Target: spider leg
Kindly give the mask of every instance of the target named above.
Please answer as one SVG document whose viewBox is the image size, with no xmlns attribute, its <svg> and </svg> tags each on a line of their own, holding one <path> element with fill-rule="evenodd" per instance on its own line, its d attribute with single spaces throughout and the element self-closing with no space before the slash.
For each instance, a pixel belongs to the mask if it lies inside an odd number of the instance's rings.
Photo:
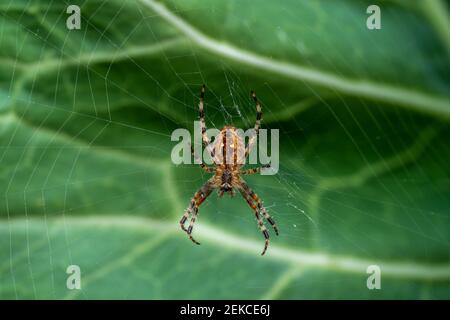
<svg viewBox="0 0 450 320">
<path fill-rule="evenodd" d="M 269 168 L 270 166 L 270 164 L 269 164 L 254 168 L 240 170 L 239 174 L 253 174 L 260 173 L 261 169 L 264 168 Z"/>
<path fill-rule="evenodd" d="M 206 133 L 205 114 L 204 113 L 204 101 L 205 85 L 202 85 L 201 89 L 199 107 L 199 118 L 201 127 L 202 139 L 203 143 L 207 146 L 210 142 L 208 137 Z"/>
<path fill-rule="evenodd" d="M 264 255 L 267 249 L 269 242 L 269 234 L 261 218 L 260 212 L 263 216 L 269 223 L 270 223 L 274 230 L 277 236 L 279 234 L 278 229 L 274 220 L 270 217 L 258 196 L 257 196 L 243 180 L 241 180 L 240 185 L 238 189 L 251 208 L 255 210 L 255 214 L 258 224 L 260 231 L 262 232 L 265 239 L 265 246 L 262 255 Z"/>
<path fill-rule="evenodd" d="M 269 222 L 274 230 L 276 235 L 278 236 L 279 235 L 279 231 L 275 221 L 274 220 L 268 213 L 259 198 L 258 197 L 257 204 L 259 209 L 262 213 L 264 218 Z"/>
<path fill-rule="evenodd" d="M 204 99 L 205 89 L 206 89 L 205 85 L 202 85 L 201 89 L 199 107 L 199 116 L 201 131 L 202 137 L 202 141 L 206 148 L 210 143 L 210 140 L 206 132 L 205 112 L 204 111 Z M 213 151 L 214 150 L 210 149 L 211 156 L 214 158 Z"/>
<path fill-rule="evenodd" d="M 195 154 L 194 149 L 192 145 L 193 144 L 190 144 L 191 148 L 191 152 L 194 159 L 199 161 L 200 162 L 200 166 L 205 172 L 210 173 L 214 172 L 214 169 L 209 167 Z"/>
<path fill-rule="evenodd" d="M 247 158 L 251 149 L 252 149 L 258 135 L 261 121 L 262 117 L 262 111 L 260 102 L 259 102 L 254 91 L 251 91 L 251 95 L 255 103 L 256 107 L 256 120 L 254 128 L 255 131 L 255 135 L 251 137 L 245 151 L 245 158 Z"/>
<path fill-rule="evenodd" d="M 257 208 L 257 204 L 255 204 L 253 200 L 247 192 L 243 188 L 239 188 L 239 190 L 241 194 L 247 202 L 252 209 L 254 210 L 256 219 L 258 224 L 258 226 L 263 235 L 265 239 L 265 243 L 264 248 L 261 254 L 262 255 L 264 255 L 268 247 L 269 243 L 269 234 L 266 227 L 265 226 Z"/>
<path fill-rule="evenodd" d="M 202 85 L 200 94 L 199 111 L 199 116 L 201 131 L 202 137 L 202 141 L 204 145 L 208 150 L 209 153 L 214 161 L 215 163 L 215 151 L 210 144 L 210 140 L 206 132 L 206 126 L 204 108 L 204 99 L 205 89 L 206 89 L 205 85 Z"/>
<path fill-rule="evenodd" d="M 198 215 L 198 211 L 199 207 L 204 201 L 211 193 L 213 191 L 214 187 L 212 180 L 208 180 L 194 195 L 189 205 L 185 211 L 180 221 L 180 226 L 182 230 L 186 232 L 190 240 L 196 244 L 201 244 L 192 237 L 192 231 L 196 220 Z M 188 229 L 185 228 L 185 223 L 191 214 L 192 214 Z"/>
<path fill-rule="evenodd" d="M 277 236 L 279 235 L 279 231 L 275 221 L 274 220 L 269 214 L 263 204 L 262 201 L 254 191 L 241 179 L 241 183 L 242 189 L 247 196 L 255 202 L 259 212 L 262 213 L 263 217 L 268 221 L 274 230 Z"/>
<path fill-rule="evenodd" d="M 258 222 L 258 225 L 260 230 L 263 234 L 265 238 L 265 243 L 263 251 L 260 255 L 264 255 L 268 247 L 269 243 L 269 234 L 262 220 L 259 215 L 258 211 L 256 209 L 255 214 L 256 218 Z"/>
</svg>

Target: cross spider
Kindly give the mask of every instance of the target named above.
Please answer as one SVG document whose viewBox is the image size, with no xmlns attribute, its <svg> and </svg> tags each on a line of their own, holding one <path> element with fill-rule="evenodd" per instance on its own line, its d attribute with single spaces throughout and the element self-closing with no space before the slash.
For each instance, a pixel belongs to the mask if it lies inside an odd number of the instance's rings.
<svg viewBox="0 0 450 320">
<path fill-rule="evenodd" d="M 214 167 L 209 167 L 200 160 L 200 167 L 208 173 L 214 173 L 214 175 L 196 192 L 180 221 L 181 229 L 186 232 L 190 239 L 196 244 L 201 244 L 192 237 L 192 232 L 198 213 L 199 207 L 211 193 L 214 189 L 218 188 L 218 194 L 220 198 L 226 191 L 231 197 L 235 194 L 234 189 L 238 190 L 249 205 L 254 210 L 256 219 L 260 230 L 265 238 L 265 245 L 261 255 L 265 255 L 269 242 L 269 233 L 263 221 L 262 217 L 270 223 L 278 236 L 278 229 L 274 221 L 268 213 L 262 202 L 242 178 L 241 175 L 259 173 L 262 167 L 241 170 L 241 160 L 245 160 L 249 154 L 252 144 L 252 138 L 255 138 L 258 133 L 262 116 L 261 106 L 253 90 L 251 94 L 256 106 L 256 120 L 254 128 L 255 136 L 251 138 L 248 144 L 245 148 L 245 154 L 243 159 L 238 157 L 236 150 L 243 150 L 244 142 L 242 138 L 237 134 L 236 128 L 229 126 L 225 126 L 213 142 L 213 147 L 210 146 L 210 141 L 206 133 L 204 113 L 204 100 L 205 86 L 203 85 L 201 89 L 199 108 L 199 117 L 202 135 L 202 142 L 207 148 L 214 162 Z M 216 151 L 221 151 L 224 159 L 228 150 L 230 153 L 230 147 L 233 152 L 233 159 L 231 161 L 219 161 Z M 186 230 L 185 224 L 187 219 L 191 216 L 189 226 Z M 195 157 L 194 150 L 191 144 L 191 153 Z"/>
</svg>

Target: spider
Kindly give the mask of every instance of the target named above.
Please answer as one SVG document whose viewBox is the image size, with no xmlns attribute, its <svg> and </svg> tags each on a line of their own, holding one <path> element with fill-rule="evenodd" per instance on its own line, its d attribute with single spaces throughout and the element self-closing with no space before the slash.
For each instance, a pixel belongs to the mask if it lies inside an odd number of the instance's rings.
<svg viewBox="0 0 450 320">
<path fill-rule="evenodd" d="M 264 219 L 269 222 L 277 235 L 279 234 L 278 229 L 274 220 L 268 213 L 262 202 L 255 192 L 251 189 L 240 175 L 260 173 L 261 167 L 242 170 L 241 160 L 245 160 L 249 154 L 252 144 L 252 139 L 255 138 L 259 131 L 262 115 L 261 104 L 252 90 L 251 94 L 256 106 L 256 120 L 254 128 L 255 136 L 251 138 L 248 144 L 245 148 L 244 158 L 242 159 L 242 152 L 239 157 L 237 150 L 244 150 L 244 141 L 237 133 L 236 128 L 231 126 L 225 126 L 220 132 L 214 141 L 212 146 L 210 146 L 210 140 L 206 133 L 204 113 L 204 98 L 205 88 L 204 84 L 201 88 L 199 107 L 199 117 L 202 136 L 202 142 L 205 146 L 213 159 L 214 167 L 208 167 L 202 160 L 198 161 L 201 167 L 205 172 L 214 174 L 194 195 L 183 215 L 180 221 L 181 228 L 188 236 L 191 241 L 199 245 L 200 243 L 193 238 L 192 233 L 194 225 L 198 215 L 199 207 L 212 192 L 214 189 L 218 188 L 218 194 L 221 198 L 224 193 L 228 193 L 232 198 L 235 194 L 235 189 L 239 191 L 248 204 L 253 209 L 260 230 L 265 238 L 264 248 L 261 255 L 264 255 L 269 244 L 269 233 L 262 219 Z M 233 155 L 231 161 L 221 161 L 216 153 L 221 153 L 224 159 L 228 151 L 229 155 L 231 150 Z M 188 228 L 186 230 L 185 223 L 191 216 Z M 191 144 L 191 151 L 193 156 L 196 157 L 193 148 Z"/>
</svg>

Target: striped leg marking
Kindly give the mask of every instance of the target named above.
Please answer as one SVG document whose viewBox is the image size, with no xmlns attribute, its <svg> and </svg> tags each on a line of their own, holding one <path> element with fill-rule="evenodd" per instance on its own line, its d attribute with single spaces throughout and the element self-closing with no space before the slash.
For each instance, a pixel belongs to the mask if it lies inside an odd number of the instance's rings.
<svg viewBox="0 0 450 320">
<path fill-rule="evenodd" d="M 239 189 L 242 195 L 249 205 L 255 212 L 255 216 L 258 224 L 258 226 L 265 239 L 265 243 L 263 251 L 260 255 L 264 255 L 268 247 L 269 243 L 269 234 L 266 228 L 259 212 L 259 207 L 257 203 L 255 203 L 255 201 L 251 194 L 251 193 L 247 191 L 250 190 L 247 185 L 244 183 L 243 184 L 244 187 L 240 188 Z"/>
<path fill-rule="evenodd" d="M 262 203 L 258 202 L 258 207 L 262 213 L 264 218 L 269 222 L 274 230 L 276 235 L 278 236 L 279 235 L 279 231 L 275 221 L 273 219 L 267 212 L 265 208 L 266 207 L 263 207 Z"/>
<path fill-rule="evenodd" d="M 195 162 L 200 162 L 199 164 L 200 166 L 205 172 L 210 173 L 214 172 L 214 169 L 209 167 L 196 155 L 194 151 L 194 148 L 191 143 L 191 153 L 194 158 L 197 161 Z"/>
<path fill-rule="evenodd" d="M 206 89 L 205 85 L 202 85 L 200 94 L 199 111 L 199 117 L 201 130 L 202 138 L 202 142 L 203 144 L 207 149 L 212 158 L 216 162 L 215 154 L 215 150 L 210 146 L 210 140 L 206 133 L 206 124 L 205 120 L 204 103 L 204 99 L 205 89 Z"/>
<path fill-rule="evenodd" d="M 260 215 L 256 209 L 255 214 L 258 224 L 259 228 L 263 235 L 265 239 L 265 243 L 263 251 L 260 255 L 264 255 L 268 247 L 269 243 L 269 234 L 265 226 L 264 225 L 263 221 L 260 216 Z"/>
<path fill-rule="evenodd" d="M 266 165 L 264 165 L 260 167 L 255 168 L 245 169 L 240 171 L 240 174 L 244 174 L 248 175 L 249 174 L 255 174 L 260 173 L 261 169 L 264 168 L 270 168 L 270 164 Z"/>
<path fill-rule="evenodd" d="M 256 109 L 256 120 L 254 128 L 255 132 L 255 136 L 251 138 L 246 148 L 245 153 L 245 158 L 247 158 L 251 149 L 252 149 L 254 144 L 256 141 L 258 135 L 262 117 L 262 109 L 259 100 L 258 100 L 254 91 L 251 91 L 251 95 L 255 103 Z"/>
<path fill-rule="evenodd" d="M 201 244 L 193 238 L 192 235 L 193 228 L 198 215 L 198 211 L 199 207 L 210 194 L 214 190 L 213 185 L 211 181 L 208 181 L 202 186 L 200 190 L 196 192 L 189 205 L 185 211 L 180 221 L 180 226 L 183 231 L 186 232 L 190 240 L 196 244 Z M 185 224 L 190 215 L 191 217 L 190 222 L 188 227 L 186 230 Z"/>
<path fill-rule="evenodd" d="M 199 107 L 199 117 L 201 128 L 202 140 L 205 146 L 209 144 L 211 142 L 210 141 L 206 133 L 205 115 L 204 110 L 204 99 L 205 89 L 205 85 L 202 85 L 201 89 Z"/>
<path fill-rule="evenodd" d="M 269 214 L 266 209 L 263 205 L 262 201 L 257 195 L 245 182 L 241 182 L 242 186 L 242 189 L 246 196 L 244 196 L 248 202 L 247 198 L 250 198 L 253 202 L 257 203 L 254 205 L 258 208 L 257 209 L 270 224 L 278 237 L 279 231 L 275 221 Z M 249 202 L 249 205 L 253 208 L 251 204 Z"/>
</svg>

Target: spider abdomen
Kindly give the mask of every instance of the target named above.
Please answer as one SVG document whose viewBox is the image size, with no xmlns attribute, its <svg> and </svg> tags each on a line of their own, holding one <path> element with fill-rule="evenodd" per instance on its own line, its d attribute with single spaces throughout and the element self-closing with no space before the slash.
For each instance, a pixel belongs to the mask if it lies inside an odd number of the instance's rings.
<svg viewBox="0 0 450 320">
<path fill-rule="evenodd" d="M 225 126 L 220 132 L 213 143 L 213 148 L 214 156 L 216 164 L 231 166 L 242 165 L 245 163 L 245 146 L 244 141 L 242 135 L 240 135 L 235 127 Z"/>
</svg>

